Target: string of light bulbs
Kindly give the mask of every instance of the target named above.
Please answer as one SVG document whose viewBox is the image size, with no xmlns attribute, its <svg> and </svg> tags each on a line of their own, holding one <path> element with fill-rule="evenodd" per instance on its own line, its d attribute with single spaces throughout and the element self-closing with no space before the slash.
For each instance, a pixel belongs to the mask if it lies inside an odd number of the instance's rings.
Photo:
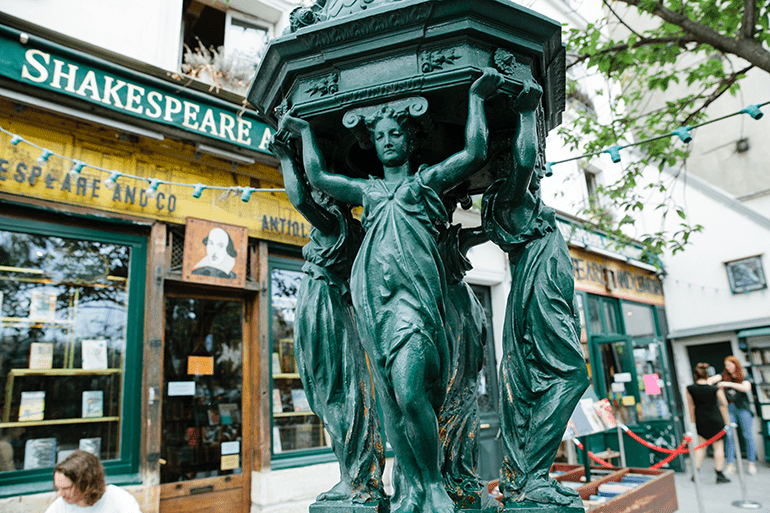
<svg viewBox="0 0 770 513">
<path fill-rule="evenodd" d="M 653 137 L 640 141 L 623 145 L 617 144 L 602 150 L 578 156 L 571 157 L 557 161 L 547 162 L 547 175 L 552 174 L 552 166 L 572 161 L 600 155 L 605 153 L 610 155 L 613 163 L 620 163 L 621 160 L 620 151 L 627 148 L 641 145 L 674 136 L 679 137 L 682 142 L 686 144 L 692 142 L 691 130 L 738 115 L 747 114 L 755 120 L 760 120 L 763 116 L 761 108 L 770 104 L 770 100 L 763 103 L 750 105 L 736 112 L 710 120 L 691 126 L 681 126 L 669 133 Z"/>
<path fill-rule="evenodd" d="M 64 161 L 72 162 L 72 167 L 68 173 L 73 180 L 80 177 L 83 169 L 87 167 L 109 174 L 103 185 L 109 189 L 114 189 L 119 179 L 132 179 L 149 183 L 144 192 L 148 198 L 155 198 L 158 194 L 158 188 L 162 185 L 186 187 L 192 188 L 192 198 L 199 199 L 202 195 L 204 190 L 216 190 L 239 193 L 241 201 L 248 202 L 254 192 L 285 192 L 283 188 L 260 188 L 237 186 L 218 186 L 199 183 L 194 184 L 162 180 L 157 178 L 143 177 L 104 168 L 81 161 L 57 154 L 50 150 L 25 139 L 20 136 L 9 131 L 0 126 L 0 132 L 10 136 L 10 142 L 13 146 L 17 146 L 22 142 L 41 151 L 41 154 L 37 157 L 36 162 L 41 167 L 47 164 L 51 157 L 56 157 Z"/>
<path fill-rule="evenodd" d="M 192 197 L 196 199 L 200 198 L 204 190 L 218 190 L 237 193 L 241 193 L 241 201 L 248 202 L 254 192 L 285 192 L 280 188 L 259 188 L 236 186 L 216 186 L 199 183 L 193 184 L 161 180 L 157 178 L 142 177 L 107 169 L 57 154 L 48 149 L 31 142 L 7 130 L 0 126 L 0 132 L 9 135 L 11 144 L 15 146 L 22 142 L 41 151 L 40 156 L 35 160 L 42 168 L 52 156 L 74 163 L 69 173 L 72 178 L 80 177 L 82 170 L 86 167 L 108 173 L 109 177 L 104 182 L 105 187 L 112 189 L 120 178 L 125 178 L 148 182 L 148 185 L 144 192 L 150 199 L 157 196 L 160 185 L 187 187 L 193 188 Z M 672 132 L 625 145 L 614 145 L 608 148 L 594 152 L 546 163 L 548 177 L 552 174 L 552 166 L 572 161 L 605 154 L 609 154 L 614 164 L 621 161 L 620 150 L 641 145 L 669 137 L 677 136 L 686 144 L 692 141 L 691 130 L 741 114 L 747 114 L 755 120 L 760 120 L 763 116 L 761 108 L 768 105 L 770 101 L 759 104 L 753 104 L 733 113 L 710 120 L 691 126 L 681 126 Z"/>
</svg>

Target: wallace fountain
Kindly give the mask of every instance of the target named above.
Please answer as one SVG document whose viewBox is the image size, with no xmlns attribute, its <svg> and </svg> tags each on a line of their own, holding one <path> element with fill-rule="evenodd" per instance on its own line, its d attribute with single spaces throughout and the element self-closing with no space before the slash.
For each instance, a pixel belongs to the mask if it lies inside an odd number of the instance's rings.
<svg viewBox="0 0 770 513">
<path fill-rule="evenodd" d="M 449 513 L 457 511 L 584 512 L 579 495 L 550 478 L 548 472 L 571 414 L 589 381 L 578 338 L 571 260 L 550 208 L 540 201 L 540 181 L 545 175 L 545 137 L 560 122 L 565 103 L 565 57 L 560 24 L 508 0 L 318 0 L 313 6 L 297 8 L 291 15 L 291 28 L 270 43 L 247 98 L 276 131 L 270 148 L 281 161 L 287 195 L 315 229 L 303 251 L 305 275 L 298 296 L 295 333 L 298 367 L 311 407 L 324 423 L 340 466 L 340 483 L 317 497 L 310 512 Z M 501 502 L 489 500 L 485 484 L 476 476 L 478 428 L 478 375 L 482 361 L 485 319 L 480 303 L 461 279 L 471 266 L 465 254 L 471 246 L 490 240 L 508 253 L 513 279 L 506 311 L 500 372 L 500 412 L 504 457 L 500 475 Z M 483 195 L 481 227 L 465 228 L 452 224 L 452 214 L 458 205 L 470 206 L 470 195 Z M 387 496 L 382 483 L 384 460 L 380 421 L 394 453 L 393 496 Z M 361 206 L 360 221 L 350 212 Z"/>
</svg>

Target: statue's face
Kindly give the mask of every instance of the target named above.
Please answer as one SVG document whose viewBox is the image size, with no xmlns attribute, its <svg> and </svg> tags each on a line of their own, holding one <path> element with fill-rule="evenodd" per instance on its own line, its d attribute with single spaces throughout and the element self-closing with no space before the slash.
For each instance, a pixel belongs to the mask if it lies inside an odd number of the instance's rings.
<svg viewBox="0 0 770 513">
<path fill-rule="evenodd" d="M 410 140 L 409 135 L 405 132 L 397 121 L 387 117 L 380 120 L 375 124 L 373 138 L 378 157 L 383 164 L 388 167 L 394 167 L 402 165 L 406 163 L 410 156 Z"/>
</svg>

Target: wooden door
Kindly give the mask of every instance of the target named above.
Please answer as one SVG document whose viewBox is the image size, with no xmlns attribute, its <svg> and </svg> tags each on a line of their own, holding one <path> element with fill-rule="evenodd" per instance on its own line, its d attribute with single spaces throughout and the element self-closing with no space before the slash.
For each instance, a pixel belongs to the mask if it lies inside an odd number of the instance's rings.
<svg viewBox="0 0 770 513">
<path fill-rule="evenodd" d="M 161 513 L 191 512 L 196 513 L 247 512 L 250 506 L 249 387 L 245 379 L 248 367 L 248 346 L 246 334 L 250 333 L 244 315 L 244 302 L 239 299 L 167 294 L 165 301 L 164 369 L 161 432 Z"/>
</svg>

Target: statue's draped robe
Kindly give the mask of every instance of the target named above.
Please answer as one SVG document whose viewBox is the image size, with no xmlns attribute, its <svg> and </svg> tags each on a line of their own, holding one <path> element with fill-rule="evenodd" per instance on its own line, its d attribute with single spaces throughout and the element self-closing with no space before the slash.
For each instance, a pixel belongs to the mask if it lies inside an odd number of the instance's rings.
<svg viewBox="0 0 770 513">
<path fill-rule="evenodd" d="M 588 385 L 587 371 L 579 340 L 580 327 L 574 302 L 574 281 L 572 264 L 566 243 L 557 228 L 554 210 L 544 205 L 539 197 L 531 196 L 518 207 L 527 211 L 504 208 L 496 195 L 503 181 L 492 183 L 485 195 L 482 216 L 485 230 L 491 240 L 508 253 L 514 267 L 503 332 L 503 352 L 500 370 L 500 410 L 504 457 L 500 487 L 506 498 L 519 497 L 536 487 L 551 486 L 567 497 L 575 493 L 549 480 L 548 473 L 572 412 Z M 506 226 L 514 226 L 511 232 Z"/>
<path fill-rule="evenodd" d="M 448 353 L 444 302 L 446 295 L 446 280 L 436 241 L 437 235 L 434 223 L 447 222 L 446 210 L 435 191 L 423 184 L 419 172 L 395 184 L 387 184 L 384 180 L 371 178 L 367 183 L 364 194 L 362 223 L 366 234 L 354 263 L 351 276 L 351 290 L 361 339 L 372 363 L 372 371 L 379 394 L 389 394 L 394 402 L 391 374 L 393 362 L 404 344 L 417 344 L 430 360 L 436 361 L 438 365 L 436 369 L 427 369 L 426 374 L 436 376 L 429 391 L 430 401 L 437 414 L 445 396 L 448 370 Z"/>
<path fill-rule="evenodd" d="M 295 351 L 298 368 L 311 409 L 321 418 L 331 440 L 333 450 L 339 462 L 342 480 L 350 486 L 354 501 L 377 500 L 385 497 L 382 481 L 384 457 L 378 416 L 365 354 L 358 335 L 348 287 L 348 275 L 360 241 L 360 225 L 350 215 L 333 206 L 328 209 L 335 215 L 339 224 L 338 232 L 328 236 L 314 228 L 311 232 L 310 241 L 303 249 L 305 274 L 298 293 L 295 320 Z"/>
<path fill-rule="evenodd" d="M 446 308 L 446 318 L 449 331 L 449 382 L 446 397 L 439 416 L 439 429 L 443 455 L 442 472 L 447 491 L 459 507 L 469 508 L 482 502 L 486 495 L 476 471 L 478 462 L 479 411 L 478 404 L 479 374 L 483 365 L 484 350 L 487 334 L 486 316 L 482 306 L 472 289 L 463 280 L 465 273 L 472 268 L 470 261 L 462 254 L 460 240 L 461 236 L 460 225 L 454 225 L 441 232 L 439 245 L 448 281 Z"/>
</svg>

